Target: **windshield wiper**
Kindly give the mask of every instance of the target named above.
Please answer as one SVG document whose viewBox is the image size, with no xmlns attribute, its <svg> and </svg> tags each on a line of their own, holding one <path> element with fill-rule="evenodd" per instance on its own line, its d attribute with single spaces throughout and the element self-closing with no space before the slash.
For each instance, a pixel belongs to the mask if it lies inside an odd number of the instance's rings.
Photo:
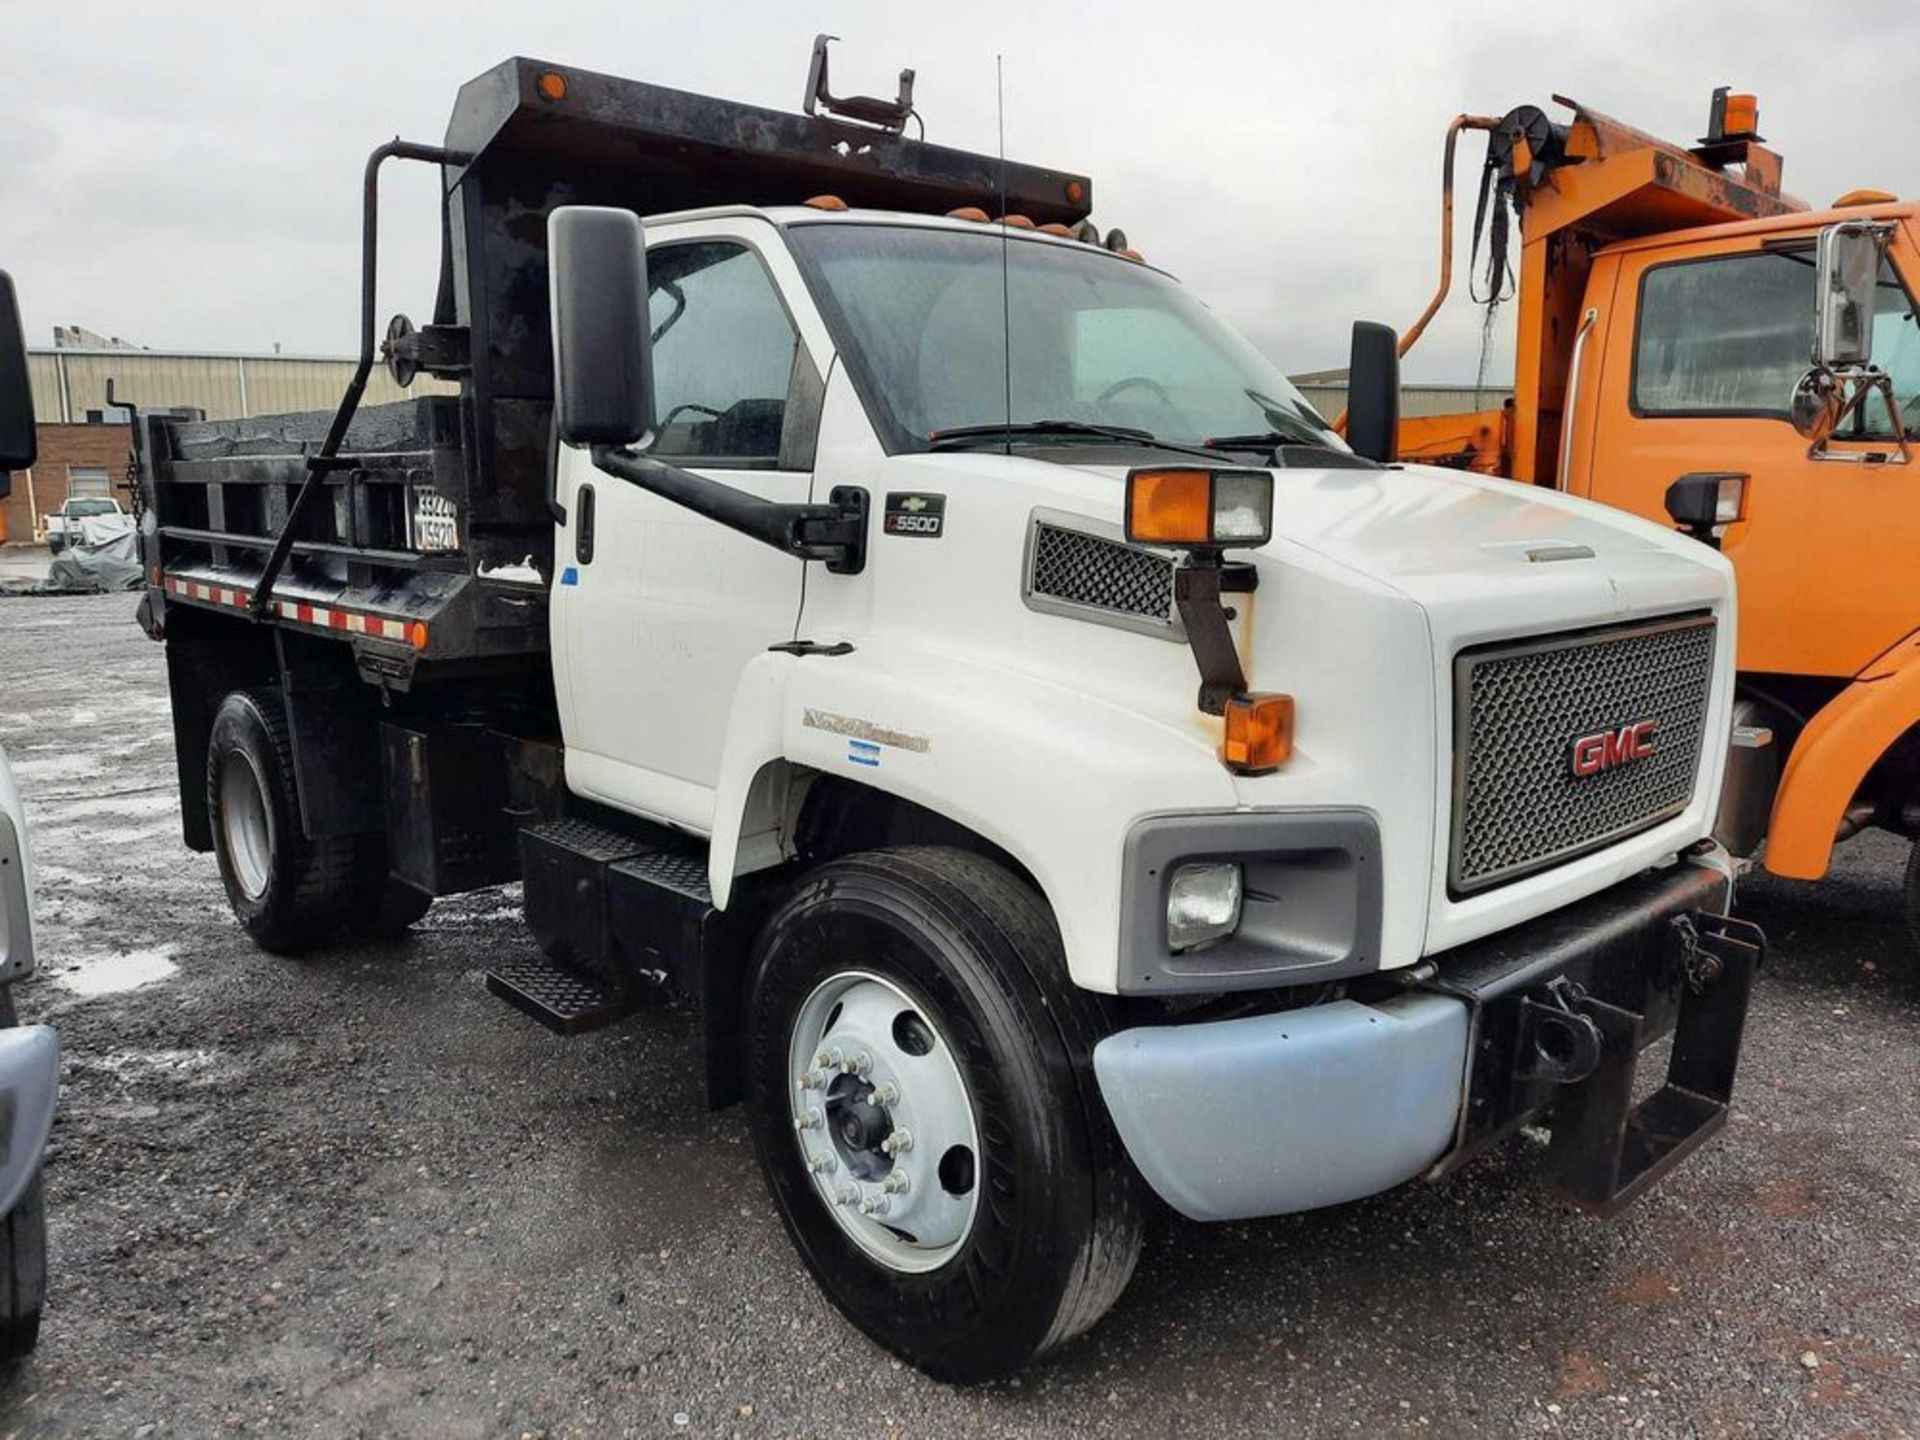
<svg viewBox="0 0 1920 1440">
<path fill-rule="evenodd" d="M 1133 443 L 1153 443 L 1155 438 L 1149 431 L 1125 427 L 1112 427 L 1064 419 L 998 424 L 985 424 L 953 427 L 931 431 L 927 438 L 932 449 L 959 446 L 983 440 L 991 441 L 1008 437 L 1023 438 L 1053 435 L 1097 437 Z"/>
<path fill-rule="evenodd" d="M 1211 450 L 1253 450 L 1270 452 L 1284 445 L 1304 445 L 1330 449 L 1323 439 L 1309 438 L 1303 434 L 1273 430 L 1256 433 L 1210 437 L 1199 443 L 1203 448 Z"/>
<path fill-rule="evenodd" d="M 930 432 L 928 439 L 930 449 L 956 448 L 986 442 L 1052 436 L 1101 438 L 1121 444 L 1145 446 L 1176 453 L 1212 458 L 1211 452 L 1196 445 L 1164 439 L 1144 429 L 1103 425 L 1068 419 L 1056 419 L 1002 424 L 988 424 L 946 428 Z"/>
</svg>

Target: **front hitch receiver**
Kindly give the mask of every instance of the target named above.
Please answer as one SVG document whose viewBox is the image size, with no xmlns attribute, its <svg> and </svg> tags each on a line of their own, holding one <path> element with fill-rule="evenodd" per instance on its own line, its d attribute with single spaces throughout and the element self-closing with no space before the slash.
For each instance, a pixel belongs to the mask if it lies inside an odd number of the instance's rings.
<svg viewBox="0 0 1920 1440">
<path fill-rule="evenodd" d="M 1582 1007 L 1591 1001 L 1584 988 L 1562 975 L 1521 1000 L 1515 1075 L 1522 1082 L 1543 1081 L 1563 1085 L 1574 1084 L 1589 1078 L 1599 1066 L 1605 1042 L 1598 1024 Z"/>
<path fill-rule="evenodd" d="M 1764 935 L 1752 922 L 1695 911 L 1671 920 L 1671 986 L 1680 996 L 1666 1081 L 1644 1100 L 1634 1103 L 1637 1062 L 1648 1017 L 1602 1000 L 1571 982 L 1552 983 L 1523 1000 L 1521 1026 L 1528 1047 L 1520 1051 L 1515 1078 L 1552 1078 L 1564 1087 L 1554 1100 L 1546 1165 L 1550 1182 L 1563 1199 L 1604 1218 L 1618 1213 L 1725 1125 L 1754 978 L 1764 959 Z"/>
</svg>

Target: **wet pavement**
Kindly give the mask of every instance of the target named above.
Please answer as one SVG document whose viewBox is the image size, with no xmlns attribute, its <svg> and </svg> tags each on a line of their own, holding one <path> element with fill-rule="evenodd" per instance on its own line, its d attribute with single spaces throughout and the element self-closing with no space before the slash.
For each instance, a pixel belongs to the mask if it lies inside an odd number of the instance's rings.
<svg viewBox="0 0 1920 1440">
<path fill-rule="evenodd" d="M 1162 1216 L 1131 1289 L 1096 1331 L 1015 1383 L 963 1392 L 924 1380 L 869 1344 L 825 1305 L 796 1262 L 760 1184 L 740 1112 L 704 1113 L 685 1020 L 664 1011 L 570 1042 L 552 1037 L 483 992 L 483 967 L 532 950 L 510 889 L 439 902 L 409 940 L 289 961 L 254 952 L 228 916 L 213 861 L 180 845 L 161 652 L 136 631 L 127 596 L 0 599 L 0 735 L 27 797 L 40 878 L 42 968 L 20 1005 L 63 1035 L 65 1092 L 48 1171 L 54 1289 L 38 1354 L 0 1387 L 0 1435 L 201 1436 L 234 1433 L 346 1436 L 1154 1434 L 1920 1435 L 1920 1001 L 1899 919 L 1899 844 L 1873 835 L 1849 845 L 1826 886 L 1755 880 L 1744 895 L 1776 946 L 1759 988 L 1735 1117 L 1727 1132 L 1625 1217 L 1604 1225 L 1556 1206 L 1534 1186 L 1538 1155 L 1522 1141 L 1452 1179 L 1317 1214 L 1211 1228 Z"/>
</svg>

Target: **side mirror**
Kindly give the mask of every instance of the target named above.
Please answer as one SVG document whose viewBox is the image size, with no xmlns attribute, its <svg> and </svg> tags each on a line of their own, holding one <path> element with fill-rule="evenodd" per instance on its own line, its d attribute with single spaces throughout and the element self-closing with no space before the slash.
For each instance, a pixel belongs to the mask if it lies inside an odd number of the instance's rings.
<svg viewBox="0 0 1920 1440">
<path fill-rule="evenodd" d="M 1887 231 L 1885 226 L 1863 221 L 1848 221 L 1826 226 L 1819 234 L 1816 253 L 1816 292 L 1812 362 L 1815 366 L 1841 370 L 1862 368 L 1871 363 L 1876 290 Z"/>
<path fill-rule="evenodd" d="M 1789 417 L 1795 430 L 1813 445 L 1822 447 L 1839 427 L 1846 409 L 1845 386 L 1831 370 L 1817 365 L 1804 373 L 1796 383 L 1789 400 Z"/>
<path fill-rule="evenodd" d="M 21 321 L 13 285 L 7 273 L 0 270 L 0 477 L 6 472 L 31 468 L 38 455 L 32 396 Z"/>
<path fill-rule="evenodd" d="M 1356 321 L 1352 328 L 1346 431 L 1348 443 L 1357 454 L 1385 465 L 1397 459 L 1400 392 L 1398 338 L 1392 327 L 1374 322 Z"/>
<path fill-rule="evenodd" d="M 625 446 L 641 440 L 653 426 L 653 394 L 646 255 L 642 222 L 633 212 L 612 208 L 572 206 L 555 209 L 548 220 L 550 302 L 553 338 L 556 418 L 559 437 L 566 444 Z"/>
</svg>

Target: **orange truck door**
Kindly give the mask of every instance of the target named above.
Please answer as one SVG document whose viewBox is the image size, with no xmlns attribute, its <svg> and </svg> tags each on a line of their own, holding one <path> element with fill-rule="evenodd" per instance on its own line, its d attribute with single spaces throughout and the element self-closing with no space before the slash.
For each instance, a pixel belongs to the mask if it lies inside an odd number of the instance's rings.
<svg viewBox="0 0 1920 1440">
<path fill-rule="evenodd" d="M 1595 273 L 1595 289 L 1611 273 L 1610 296 L 1594 297 L 1615 312 L 1597 334 L 1604 361 L 1591 369 L 1579 403 L 1592 409 L 1576 420 L 1580 453 L 1569 459 L 1569 488 L 1663 522 L 1666 487 L 1683 474 L 1707 471 L 1748 473 L 1747 516 L 1723 537 L 1739 581 L 1739 667 L 1743 672 L 1851 678 L 1920 626 L 1920 596 L 1913 579 L 1920 556 L 1920 463 L 1901 465 L 1887 415 L 1878 401 L 1830 447 L 1832 458 L 1814 459 L 1787 419 L 1788 395 L 1810 362 L 1814 229 L 1800 236 L 1750 235 L 1673 245 L 1621 247 Z M 1874 362 L 1891 372 L 1910 427 L 1920 423 L 1920 330 L 1911 293 L 1920 274 L 1911 237 L 1903 228 L 1895 237 L 1876 318 Z"/>
</svg>

